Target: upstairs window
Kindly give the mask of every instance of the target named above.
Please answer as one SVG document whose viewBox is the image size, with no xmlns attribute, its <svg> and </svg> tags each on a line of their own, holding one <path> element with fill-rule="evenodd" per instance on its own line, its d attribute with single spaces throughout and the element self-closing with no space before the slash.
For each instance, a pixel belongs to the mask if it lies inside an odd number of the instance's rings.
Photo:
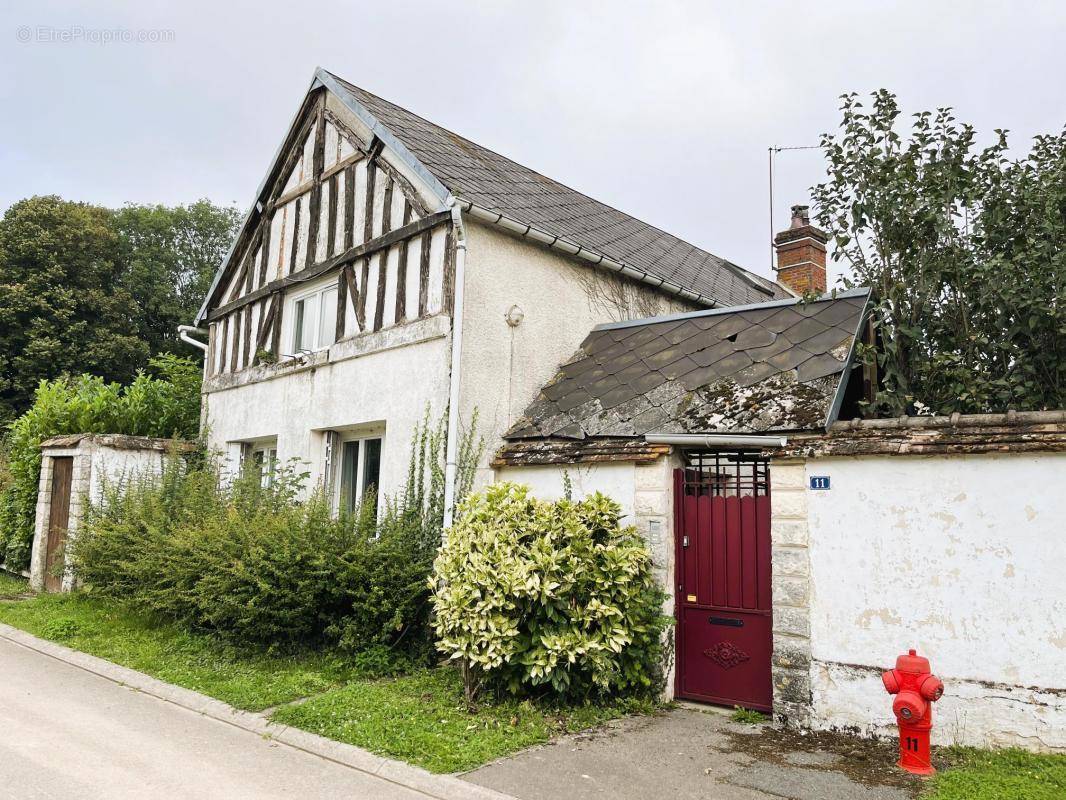
<svg viewBox="0 0 1066 800">
<path fill-rule="evenodd" d="M 291 301 L 292 337 L 291 341 L 292 353 L 312 352 L 326 348 L 335 342 L 337 295 L 337 287 L 334 281 L 328 286 L 298 295 Z"/>
</svg>

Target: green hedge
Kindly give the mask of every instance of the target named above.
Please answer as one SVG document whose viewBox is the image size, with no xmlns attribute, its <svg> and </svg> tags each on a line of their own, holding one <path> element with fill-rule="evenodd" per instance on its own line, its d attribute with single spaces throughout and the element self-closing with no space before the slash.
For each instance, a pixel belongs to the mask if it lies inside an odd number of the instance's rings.
<svg viewBox="0 0 1066 800">
<path fill-rule="evenodd" d="M 442 431 L 416 430 L 409 480 L 401 496 L 387 501 L 377 515 L 368 506 L 351 515 L 332 516 L 330 504 L 319 492 L 300 502 L 306 473 L 297 475 L 294 464 L 279 468 L 271 485 L 263 488 L 256 473 L 227 481 L 213 462 L 187 469 L 175 459 L 160 478 L 106 488 L 104 501 L 93 507 L 69 554 L 75 575 L 87 591 L 124 602 L 140 611 L 161 615 L 195 629 L 215 631 L 237 642 L 292 648 L 330 644 L 353 652 L 374 645 L 398 647 L 416 656 L 430 653 L 428 574 L 440 540 L 443 511 Z"/>
<path fill-rule="evenodd" d="M 661 612 L 665 596 L 653 578 L 650 554 L 634 528 L 620 526 L 620 506 L 599 493 L 583 500 L 539 501 L 531 496 L 527 487 L 502 482 L 466 499 L 435 564 L 435 628 L 440 640 L 438 647 L 462 666 L 468 701 L 472 703 L 483 681 L 515 693 L 549 692 L 563 696 L 654 691 L 662 685 L 662 633 L 669 620 Z"/>
<path fill-rule="evenodd" d="M 51 436 L 79 433 L 112 433 L 156 437 L 195 437 L 198 432 L 200 407 L 201 367 L 192 361 L 164 354 L 150 361 L 153 374 L 140 373 L 132 383 L 124 387 L 89 375 L 40 382 L 35 394 L 33 406 L 12 424 L 7 440 L 11 481 L 0 493 L 0 560 L 9 570 L 28 569 L 32 542 L 41 463 L 40 443 Z"/>
</svg>

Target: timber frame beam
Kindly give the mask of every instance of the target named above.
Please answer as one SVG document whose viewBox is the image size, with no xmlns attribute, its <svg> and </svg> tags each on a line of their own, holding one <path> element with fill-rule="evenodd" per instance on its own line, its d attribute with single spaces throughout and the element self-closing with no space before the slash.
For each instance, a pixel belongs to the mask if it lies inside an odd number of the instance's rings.
<svg viewBox="0 0 1066 800">
<path fill-rule="evenodd" d="M 285 289 L 290 286 L 306 282 L 385 249 L 431 230 L 450 221 L 450 212 L 443 211 L 419 219 L 372 240 L 351 248 L 327 260 L 294 272 L 283 278 L 276 279 L 237 299 L 213 309 L 207 316 L 208 321 L 213 322 L 232 312 L 271 294 Z"/>
</svg>

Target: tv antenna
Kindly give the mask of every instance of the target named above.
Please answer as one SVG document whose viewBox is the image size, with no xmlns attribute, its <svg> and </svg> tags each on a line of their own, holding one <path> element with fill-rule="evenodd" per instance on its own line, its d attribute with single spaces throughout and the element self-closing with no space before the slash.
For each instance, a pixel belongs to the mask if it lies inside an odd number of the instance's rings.
<svg viewBox="0 0 1066 800">
<path fill-rule="evenodd" d="M 774 168 L 775 156 L 779 153 L 786 151 L 792 151 L 822 149 L 820 145 L 812 145 L 810 146 L 769 146 L 768 151 L 769 173 L 769 236 L 770 258 L 770 269 L 772 274 L 775 267 L 775 252 L 774 239 L 775 233 L 773 220 L 774 202 Z"/>
</svg>

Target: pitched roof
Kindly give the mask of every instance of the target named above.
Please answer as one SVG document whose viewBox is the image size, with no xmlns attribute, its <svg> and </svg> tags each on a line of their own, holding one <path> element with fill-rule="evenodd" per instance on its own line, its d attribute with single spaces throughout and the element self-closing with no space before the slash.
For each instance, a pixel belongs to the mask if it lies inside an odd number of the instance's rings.
<svg viewBox="0 0 1066 800">
<path fill-rule="evenodd" d="M 587 336 L 577 353 L 556 374 L 505 437 L 509 439 L 640 436 L 651 433 L 750 433 L 822 428 L 832 422 L 837 414 L 869 292 L 859 288 L 805 303 L 795 299 L 598 326 Z"/>
<path fill-rule="evenodd" d="M 737 305 L 791 297 L 784 288 L 646 223 L 602 203 L 447 130 L 327 72 L 348 92 L 455 196 L 465 202 L 508 217 L 613 260 L 712 298 L 720 305 Z"/>
</svg>

